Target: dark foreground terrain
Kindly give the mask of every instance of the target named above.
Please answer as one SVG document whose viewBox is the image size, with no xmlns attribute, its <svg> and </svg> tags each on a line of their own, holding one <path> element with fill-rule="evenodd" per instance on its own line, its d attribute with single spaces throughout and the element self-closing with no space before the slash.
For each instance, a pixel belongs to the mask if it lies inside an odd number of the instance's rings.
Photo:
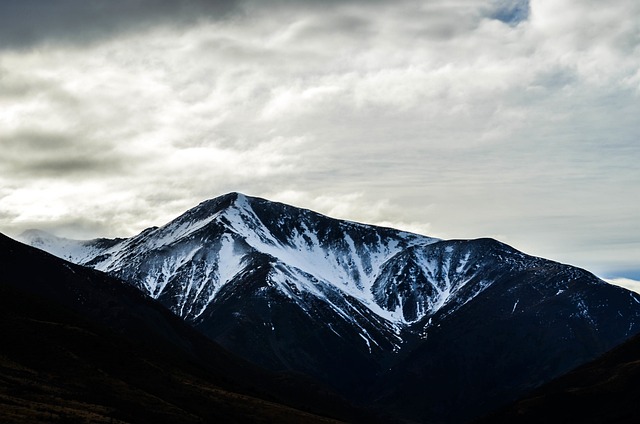
<svg viewBox="0 0 640 424">
<path fill-rule="evenodd" d="M 264 372 L 231 355 L 189 327 L 178 318 L 137 290 L 101 273 L 74 265 L 0 235 L 0 423 L 18 423 L 297 423 L 370 422 L 374 420 L 351 407 L 322 388 L 289 376 Z"/>
<path fill-rule="evenodd" d="M 478 421 L 477 424 L 526 423 L 586 423 L 599 424 L 610 423 L 631 424 L 640 423 L 640 336 L 636 336 L 622 345 L 605 354 L 596 360 L 579 368 L 539 388 L 520 400 Z"/>
</svg>

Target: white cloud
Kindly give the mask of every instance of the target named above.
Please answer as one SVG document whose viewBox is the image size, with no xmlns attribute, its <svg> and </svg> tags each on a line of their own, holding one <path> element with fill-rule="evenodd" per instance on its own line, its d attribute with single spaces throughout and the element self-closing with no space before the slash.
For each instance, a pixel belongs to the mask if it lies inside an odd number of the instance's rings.
<svg viewBox="0 0 640 424">
<path fill-rule="evenodd" d="M 1 51 L 0 72 L 0 231 L 16 232 L 29 225 L 70 231 L 75 223 L 83 234 L 126 236 L 169 219 L 206 198 L 235 190 L 292 203 L 338 217 L 392 226 L 442 237 L 498 236 L 529 252 L 587 267 L 630 267 L 640 234 L 636 224 L 639 148 L 636 137 L 640 132 L 640 30 L 633 17 L 640 15 L 640 5 L 634 0 L 606 2 L 531 0 L 528 16 L 498 0 L 422 1 L 389 2 L 340 1 L 322 8 L 312 2 L 245 2 L 241 13 L 200 19 L 183 26 L 157 16 L 138 27 L 109 26 L 108 36 L 95 36 L 89 44 L 53 33 L 46 47 Z"/>
<path fill-rule="evenodd" d="M 605 279 L 604 281 L 608 282 L 608 283 L 622 287 L 640 294 L 640 281 L 630 279 L 626 278 L 615 278 L 613 279 Z"/>
<path fill-rule="evenodd" d="M 308 192 L 288 190 L 287 191 L 267 193 L 269 199 L 300 207 L 307 208 L 331 217 L 349 220 L 355 216 L 359 217 L 359 221 L 373 225 L 388 227 L 421 234 L 431 234 L 431 225 L 427 222 L 422 221 L 408 222 L 396 219 L 404 216 L 399 205 L 392 205 L 385 199 L 367 199 L 362 192 L 354 192 L 336 195 L 314 195 Z"/>
</svg>

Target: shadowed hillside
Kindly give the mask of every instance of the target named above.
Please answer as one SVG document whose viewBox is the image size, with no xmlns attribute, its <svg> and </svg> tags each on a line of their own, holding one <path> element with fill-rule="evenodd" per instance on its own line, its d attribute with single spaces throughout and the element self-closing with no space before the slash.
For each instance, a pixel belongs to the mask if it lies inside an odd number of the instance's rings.
<svg viewBox="0 0 640 424">
<path fill-rule="evenodd" d="M 304 409 L 325 415 L 341 417 L 349 421 L 370 421 L 321 388 L 286 376 L 266 373 L 234 357 L 197 333 L 172 314 L 137 290 L 101 273 L 71 264 L 0 235 L 0 422 L 7 423 L 58 422 L 63 423 L 195 423 L 208 422 L 261 423 L 326 423 L 338 421 L 298 410 Z M 281 401 L 297 407 L 283 406 Z"/>
<path fill-rule="evenodd" d="M 630 424 L 640 422 L 640 336 L 637 336 L 594 361 L 579 368 L 541 387 L 525 397 L 477 422 L 477 424 L 522 423 L 539 423 L 543 422 L 566 423 L 611 423 Z"/>
</svg>

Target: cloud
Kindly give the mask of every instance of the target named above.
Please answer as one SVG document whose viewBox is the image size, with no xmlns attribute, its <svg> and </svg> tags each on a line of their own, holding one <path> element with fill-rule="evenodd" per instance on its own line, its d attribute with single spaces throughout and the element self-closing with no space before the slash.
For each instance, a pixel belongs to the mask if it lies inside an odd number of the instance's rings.
<svg viewBox="0 0 640 424">
<path fill-rule="evenodd" d="M 31 178 L 84 177 L 91 175 L 103 175 L 107 173 L 118 172 L 122 170 L 122 158 L 110 151 L 110 147 L 86 140 L 78 141 L 75 134 L 58 134 L 50 132 L 24 132 L 11 133 L 3 144 L 3 154 L 0 160 L 0 169 L 16 178 L 33 179 Z"/>
<path fill-rule="evenodd" d="M 314 196 L 308 192 L 289 190 L 268 192 L 268 199 L 316 211 L 335 218 L 348 220 L 354 216 L 360 216 L 360 222 L 365 222 L 374 225 L 399 229 L 420 234 L 431 234 L 431 224 L 420 221 L 414 222 L 402 221 L 403 215 L 400 205 L 393 205 L 384 199 L 374 199 L 368 198 L 361 192 L 354 192 L 337 195 L 327 195 L 323 194 Z"/>
<path fill-rule="evenodd" d="M 0 59 L 0 221 L 2 231 L 16 231 L 32 226 L 98 235 L 129 236 L 149 225 L 159 225 L 205 199 L 233 190 L 289 202 L 338 217 L 399 227 L 446 238 L 498 237 L 528 252 L 587 267 L 610 270 L 628 266 L 637 247 L 622 238 L 640 239 L 633 217 L 640 206 L 634 194 L 638 186 L 640 65 L 637 1 L 614 0 L 608 3 L 540 0 L 509 2 L 494 0 L 368 2 L 351 0 L 314 1 L 162 2 L 79 2 L 68 0 L 56 3 L 29 1 L 0 4 L 0 39 L 5 44 Z"/>
<path fill-rule="evenodd" d="M 74 45 L 91 43 L 118 36 L 124 33 L 143 30 L 158 24 L 183 26 L 190 25 L 207 18 L 219 19 L 237 8 L 234 0 L 139 0 L 135 1 L 121 0 L 99 0 L 88 2 L 77 0 L 59 0 L 54 2 L 43 0 L 7 0 L 0 3 L 0 48 L 27 48 L 46 43 L 61 43 Z"/>
<path fill-rule="evenodd" d="M 626 278 L 615 278 L 613 279 L 605 279 L 608 283 L 622 287 L 640 294 L 640 281 L 630 279 Z"/>
</svg>

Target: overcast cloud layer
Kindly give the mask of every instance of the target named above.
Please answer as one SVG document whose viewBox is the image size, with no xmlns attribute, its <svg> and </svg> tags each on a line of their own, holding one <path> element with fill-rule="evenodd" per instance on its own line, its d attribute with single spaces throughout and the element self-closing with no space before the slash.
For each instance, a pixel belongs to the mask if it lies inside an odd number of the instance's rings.
<svg viewBox="0 0 640 424">
<path fill-rule="evenodd" d="M 526 252 L 586 268 L 602 276 L 640 279 L 640 139 L 640 1 L 534 0 L 330 1 L 140 1 L 17 0 L 0 2 L 0 230 L 13 236 L 28 228 L 42 228 L 67 237 L 130 236 L 151 225 L 161 225 L 201 201 L 233 190 L 309 208 L 336 217 L 402 228 L 441 238 L 494 237 Z"/>
</svg>

